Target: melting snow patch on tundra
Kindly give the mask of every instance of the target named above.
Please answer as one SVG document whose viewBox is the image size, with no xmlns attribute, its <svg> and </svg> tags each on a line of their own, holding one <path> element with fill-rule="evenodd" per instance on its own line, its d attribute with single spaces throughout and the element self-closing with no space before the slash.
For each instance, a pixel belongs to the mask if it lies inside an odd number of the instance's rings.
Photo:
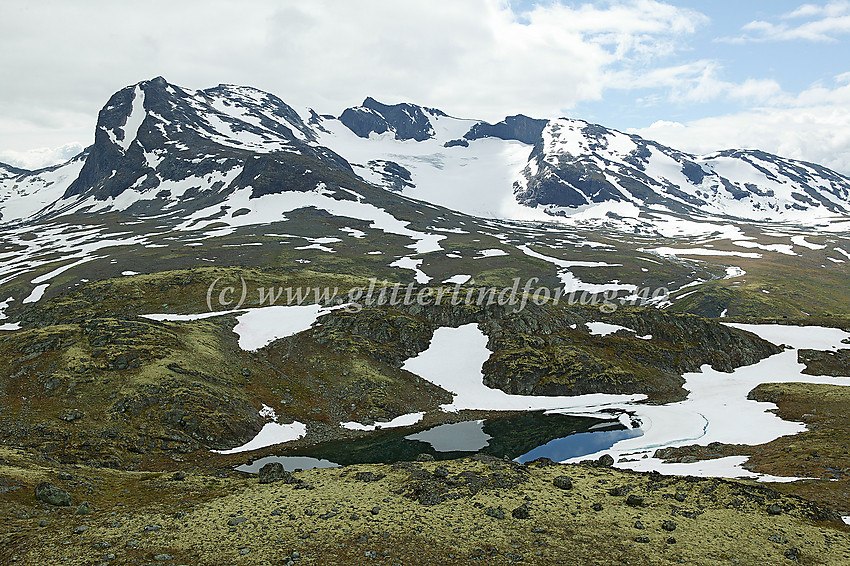
<svg viewBox="0 0 850 566">
<path fill-rule="evenodd" d="M 487 387 L 483 384 L 482 364 L 491 356 L 486 347 L 488 340 L 476 323 L 472 323 L 455 328 L 440 327 L 435 331 L 430 347 L 419 355 L 406 361 L 402 368 L 415 374 L 454 394 L 452 403 L 440 406 L 443 410 L 454 412 L 465 409 L 482 410 L 527 410 L 572 409 L 580 407 L 594 407 L 599 410 L 607 404 L 644 399 L 645 395 L 617 395 L 593 394 L 569 397 L 510 395 L 500 390 Z"/>
<path fill-rule="evenodd" d="M 219 316 L 236 314 L 244 311 L 214 311 L 216 312 L 211 312 L 191 314 L 158 314 L 148 314 L 138 315 L 144 318 L 156 321 L 173 321 L 177 322 L 199 320 Z"/>
<path fill-rule="evenodd" d="M 416 282 L 421 284 L 428 283 L 432 278 L 419 269 L 424 260 L 420 259 L 415 259 L 405 256 L 389 264 L 390 266 L 414 271 Z"/>
<path fill-rule="evenodd" d="M 9 318 L 5 313 L 5 309 L 8 307 L 9 303 L 15 300 L 11 297 L 10 297 L 0 302 L 0 321 Z M 14 331 L 20 329 L 20 323 L 2 323 L 0 326 L 0 331 Z"/>
<path fill-rule="evenodd" d="M 737 246 L 752 249 L 759 249 L 767 251 L 772 251 L 786 255 L 796 256 L 797 254 L 793 250 L 793 246 L 786 244 L 771 244 L 767 245 L 745 240 L 733 241 L 732 243 Z"/>
<path fill-rule="evenodd" d="M 42 285 L 37 285 L 27 297 L 23 299 L 22 303 L 26 304 L 38 302 L 43 296 L 46 290 L 49 286 L 49 284 L 40 284 Z"/>
<path fill-rule="evenodd" d="M 551 263 L 560 268 L 558 271 L 558 276 L 564 287 L 565 292 L 570 293 L 576 291 L 586 291 L 592 293 L 601 293 L 614 290 L 636 291 L 638 289 L 636 285 L 628 284 L 620 284 L 618 279 L 606 284 L 597 284 L 585 283 L 578 278 L 566 268 L 573 267 L 615 267 L 619 264 L 610 264 L 603 262 L 594 262 L 572 261 L 564 260 L 541 254 L 532 250 L 527 246 L 518 246 L 518 249 L 527 255 Z"/>
<path fill-rule="evenodd" d="M 385 210 L 364 202 L 349 200 L 338 200 L 326 194 L 327 189 L 321 184 L 312 191 L 302 192 L 288 192 L 264 195 L 258 198 L 250 198 L 252 188 L 237 190 L 228 197 L 225 203 L 212 206 L 194 213 L 182 224 L 177 229 L 186 231 L 202 229 L 217 222 L 226 222 L 232 227 L 271 223 L 285 221 L 284 213 L 300 209 L 313 207 L 335 216 L 358 219 L 369 222 L 371 228 L 411 238 L 416 242 L 408 246 L 419 254 L 442 250 L 439 241 L 446 239 L 445 235 L 424 233 L 408 228 L 409 224 L 396 218 Z M 248 213 L 233 218 L 214 220 L 208 219 L 221 210 L 222 206 L 230 206 L 232 210 L 249 209 Z"/>
<path fill-rule="evenodd" d="M 226 450 L 211 450 L 214 452 L 225 455 L 255 450 L 282 443 L 293 441 L 301 438 L 306 435 L 306 425 L 297 421 L 287 424 L 280 424 L 276 422 L 267 423 L 254 438 L 247 443 L 241 446 Z"/>
<path fill-rule="evenodd" d="M 752 365 L 739 368 L 731 373 L 719 372 L 706 365 L 701 372 L 685 374 L 685 388 L 690 392 L 686 400 L 666 405 L 621 405 L 622 410 L 634 411 L 644 433 L 641 437 L 623 440 L 606 451 L 614 456 L 618 466 L 638 470 L 655 470 L 669 474 L 756 478 L 762 481 L 793 481 L 799 478 L 781 478 L 756 474 L 740 467 L 748 457 L 735 456 L 691 463 L 665 463 L 653 456 L 656 449 L 694 444 L 704 446 L 713 442 L 754 445 L 769 442 L 781 436 L 796 434 L 805 430 L 803 423 L 784 421 L 771 411 L 775 404 L 750 400 L 746 397 L 752 389 L 763 383 L 805 382 L 849 386 L 847 378 L 818 377 L 801 374 L 805 366 L 797 362 L 797 349 L 804 348 L 823 350 L 837 349 L 850 333 L 831 328 L 770 325 L 728 324 L 733 327 L 752 332 L 775 344 L 788 344 L 791 348 Z M 577 461 L 600 453 L 571 460 Z"/>
<path fill-rule="evenodd" d="M 444 280 L 443 279 L 443 283 L 454 284 L 459 284 L 461 285 L 467 283 L 472 277 L 471 275 L 463 274 L 458 274 Z"/>
<path fill-rule="evenodd" d="M 745 275 L 746 271 L 740 267 L 734 266 L 730 266 L 726 268 L 726 274 L 724 279 L 730 279 L 740 277 Z"/>
<path fill-rule="evenodd" d="M 814 250 L 819 250 L 824 249 L 828 246 L 818 244 L 814 244 L 807 241 L 805 235 L 798 235 L 791 238 L 793 244 L 801 247 L 805 247 Z"/>
<path fill-rule="evenodd" d="M 505 250 L 499 249 L 493 248 L 495 249 L 486 249 L 478 251 L 476 259 L 505 256 L 510 255 Z"/>
<path fill-rule="evenodd" d="M 8 297 L 8 298 L 2 301 L 0 301 L 0 320 L 6 319 L 9 317 L 5 314 L 5 310 L 12 301 L 14 300 L 13 297 Z"/>
<path fill-rule="evenodd" d="M 348 430 L 371 431 L 378 429 L 385 429 L 411 426 L 419 422 L 424 416 L 425 412 L 417 412 L 401 415 L 389 421 L 377 421 L 371 425 L 365 425 L 358 422 L 352 421 L 340 423 L 340 426 Z"/>
<path fill-rule="evenodd" d="M 248 351 L 255 351 L 278 339 L 290 336 L 309 329 L 321 315 L 331 311 L 331 308 L 325 308 L 317 304 L 309 305 L 286 305 L 274 306 L 252 309 L 237 317 L 238 323 L 233 330 L 239 337 L 238 342 L 241 349 Z"/>
<path fill-rule="evenodd" d="M 644 251 L 663 256 L 698 255 L 705 256 L 732 256 L 750 258 L 761 258 L 763 254 L 757 253 L 728 251 L 708 249 L 706 248 L 692 248 L 688 249 L 665 247 L 660 247 L 649 249 L 640 249 L 637 251 Z"/>
<path fill-rule="evenodd" d="M 635 332 L 632 330 L 622 326 L 601 322 L 591 322 L 587 323 L 591 335 L 604 336 L 615 333 L 620 330 L 625 330 L 631 332 Z"/>
</svg>

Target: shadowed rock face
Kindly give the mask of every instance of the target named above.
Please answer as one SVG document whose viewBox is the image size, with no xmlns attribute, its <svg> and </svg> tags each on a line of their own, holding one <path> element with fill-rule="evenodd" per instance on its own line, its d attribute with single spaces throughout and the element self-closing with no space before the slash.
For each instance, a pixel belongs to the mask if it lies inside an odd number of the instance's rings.
<svg viewBox="0 0 850 566">
<path fill-rule="evenodd" d="M 395 133 L 395 138 L 399 140 L 410 140 L 423 141 L 432 137 L 435 133 L 425 110 L 433 115 L 445 115 L 436 109 L 424 109 L 418 106 L 406 103 L 391 105 L 383 104 L 368 96 L 360 107 L 346 109 L 339 118 L 341 122 L 359 137 L 368 138 L 370 133 L 380 134 L 390 131 Z"/>
<path fill-rule="evenodd" d="M 542 132 L 549 120 L 531 118 L 521 114 L 519 115 L 509 116 L 499 123 L 493 124 L 482 122 L 474 125 L 463 137 L 467 140 L 474 140 L 489 137 L 493 137 L 505 140 L 516 140 L 531 145 L 537 144 Z"/>
<path fill-rule="evenodd" d="M 850 180 L 844 176 L 819 166 L 784 158 L 757 150 L 729 150 L 703 156 L 691 155 L 649 140 L 579 120 L 563 119 L 547 121 L 531 142 L 534 146 L 527 166 L 513 186 L 517 201 L 532 208 L 539 205 L 567 208 L 610 201 L 625 201 L 640 206 L 663 205 L 671 210 L 684 213 L 713 210 L 722 213 L 740 214 L 746 217 L 817 208 L 836 213 L 850 211 Z M 484 125 L 477 125 L 470 133 L 488 130 Z M 756 182 L 749 181 L 762 176 L 765 180 Z M 561 215 L 565 211 L 551 211 Z"/>
<path fill-rule="evenodd" d="M 276 96 L 249 88 L 224 85 L 201 91 L 187 91 L 158 77 L 123 89 L 114 94 L 99 113 L 95 133 L 95 141 L 78 176 L 65 191 L 64 197 L 89 196 L 102 200 L 117 197 L 129 189 L 148 194 L 137 205 L 155 209 L 158 199 L 167 199 L 169 195 L 157 195 L 157 188 L 165 181 L 179 181 L 192 177 L 201 178 L 243 167 L 259 176 L 255 196 L 288 190 L 294 181 L 311 182 L 311 189 L 319 181 L 327 182 L 322 175 L 323 170 L 351 174 L 351 168 L 346 161 L 328 149 L 314 144 L 315 135 L 294 110 Z M 214 203 L 245 183 L 206 185 L 199 182 L 197 188 L 186 193 L 192 199 L 181 202 L 184 207 L 196 208 Z M 305 162 L 312 167 L 313 174 L 308 178 L 297 178 L 292 169 L 306 170 Z M 227 112 L 237 109 L 245 119 L 237 118 Z"/>
<path fill-rule="evenodd" d="M 395 191 L 401 191 L 408 187 L 414 187 L 411 173 L 408 169 L 393 161 L 385 160 L 372 160 L 367 163 L 369 168 L 383 179 L 383 186 Z"/>
</svg>

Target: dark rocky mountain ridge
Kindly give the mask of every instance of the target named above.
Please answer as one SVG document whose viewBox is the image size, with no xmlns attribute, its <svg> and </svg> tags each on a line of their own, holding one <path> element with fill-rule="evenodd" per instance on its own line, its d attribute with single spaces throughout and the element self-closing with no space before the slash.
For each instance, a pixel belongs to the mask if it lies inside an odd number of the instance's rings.
<svg viewBox="0 0 850 566">
<path fill-rule="evenodd" d="M 168 206 L 170 210 L 195 209 L 197 204 L 221 201 L 233 190 L 254 181 L 261 171 L 269 181 L 255 194 L 268 194 L 270 185 L 288 178 L 288 190 L 322 182 L 322 170 L 351 176 L 356 159 L 380 186 L 441 205 L 423 186 L 422 176 L 452 179 L 453 171 L 471 160 L 480 160 L 479 141 L 492 140 L 528 145 L 527 164 L 515 178 L 489 191 L 495 200 L 505 195 L 524 206 L 557 216 L 591 205 L 608 202 L 633 205 L 639 209 L 657 207 L 680 213 L 702 212 L 749 219 L 797 217 L 801 214 L 844 214 L 850 212 L 850 179 L 822 166 L 783 158 L 756 150 L 727 150 L 699 157 L 632 135 L 574 119 L 543 120 L 515 114 L 496 124 L 453 118 L 439 110 L 406 103 L 387 105 L 367 97 L 361 106 L 346 109 L 338 119 L 310 111 L 305 120 L 279 97 L 248 87 L 225 85 L 198 91 L 185 90 L 160 77 L 123 88 L 113 95 L 98 115 L 94 143 L 83 157 L 85 165 L 65 184 L 54 210 L 65 210 L 76 203 L 121 200 L 123 209 L 155 210 Z M 0 188 L 0 214 L 10 221 L 29 214 L 4 209 L 4 201 L 15 195 L 28 199 L 40 188 L 33 173 L 4 165 Z M 197 178 L 199 182 L 180 194 L 160 185 Z M 340 138 L 335 122 L 355 134 L 361 145 L 355 146 Z M 373 142 L 369 135 L 392 134 L 390 142 Z M 300 182 L 293 182 L 299 174 L 308 176 Z M 63 164 L 46 170 L 62 170 Z"/>
</svg>

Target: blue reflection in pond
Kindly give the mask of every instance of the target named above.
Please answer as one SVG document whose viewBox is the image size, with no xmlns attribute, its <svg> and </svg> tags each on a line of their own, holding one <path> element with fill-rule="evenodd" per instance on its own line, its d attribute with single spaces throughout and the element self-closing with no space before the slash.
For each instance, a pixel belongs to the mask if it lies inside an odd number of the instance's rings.
<svg viewBox="0 0 850 566">
<path fill-rule="evenodd" d="M 492 417 L 486 420 L 465 421 L 411 430 L 411 427 L 376 431 L 358 438 L 330 441 L 303 448 L 287 448 L 282 445 L 277 455 L 271 455 L 238 467 L 241 472 L 256 473 L 266 463 L 279 462 L 288 470 L 368 463 L 388 463 L 414 460 L 420 454 L 430 454 L 437 460 L 455 459 L 477 453 L 526 462 L 543 456 L 557 461 L 593 453 L 610 447 L 620 440 L 642 435 L 641 429 L 627 429 L 615 419 L 610 420 L 545 413 L 538 411 Z"/>
<path fill-rule="evenodd" d="M 515 459 L 522 463 L 545 457 L 557 462 L 598 452 L 610 448 L 619 441 L 640 436 L 643 432 L 638 428 L 633 429 L 607 430 L 593 432 L 579 433 L 556 439 L 537 447 Z"/>
</svg>

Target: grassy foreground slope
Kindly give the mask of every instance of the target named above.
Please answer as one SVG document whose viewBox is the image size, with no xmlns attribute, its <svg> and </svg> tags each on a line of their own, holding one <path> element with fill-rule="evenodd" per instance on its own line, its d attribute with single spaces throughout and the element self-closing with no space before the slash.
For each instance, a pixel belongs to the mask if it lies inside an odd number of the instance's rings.
<svg viewBox="0 0 850 566">
<path fill-rule="evenodd" d="M 47 468 L 27 455 L 3 449 L 0 468 L 6 492 L 0 500 L 4 517 L 0 555 L 22 564 L 88 564 L 109 563 L 278 565 L 283 564 L 499 564 L 520 562 L 534 564 L 780 564 L 791 563 L 832 565 L 850 563 L 850 534 L 837 515 L 808 501 L 747 482 L 675 477 L 627 472 L 596 465 L 549 465 L 544 460 L 525 465 L 484 457 L 442 462 L 404 462 L 393 465 L 362 465 L 295 473 L 291 483 L 258 484 L 257 480 L 189 474 L 181 479 L 162 473 L 138 473 L 80 467 Z M 85 499 L 92 513 L 76 515 L 73 507 L 52 507 L 32 499 L 34 485 L 46 480 L 68 488 L 76 504 Z"/>
</svg>

